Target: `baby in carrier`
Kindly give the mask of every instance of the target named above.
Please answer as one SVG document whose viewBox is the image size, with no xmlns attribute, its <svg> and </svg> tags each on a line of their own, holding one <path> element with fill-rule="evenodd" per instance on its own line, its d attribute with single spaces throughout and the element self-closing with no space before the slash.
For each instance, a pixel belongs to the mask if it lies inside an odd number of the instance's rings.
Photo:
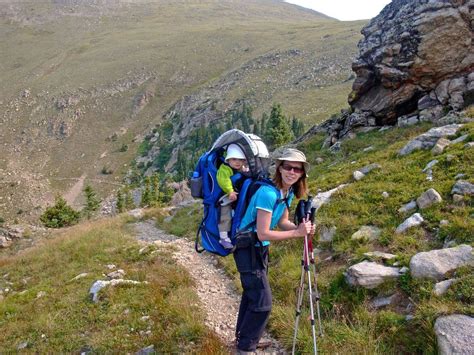
<svg viewBox="0 0 474 355">
<path fill-rule="evenodd" d="M 227 153 L 225 159 L 225 163 L 221 164 L 217 172 L 217 183 L 225 194 L 221 200 L 221 207 L 220 220 L 218 225 L 220 241 L 218 242 L 226 249 L 232 249 L 233 247 L 228 234 L 231 229 L 232 213 L 232 203 L 237 200 L 237 193 L 235 190 L 230 177 L 239 172 L 248 172 L 247 161 L 245 155 L 239 146 L 235 144 L 230 144 L 227 149 Z"/>
</svg>

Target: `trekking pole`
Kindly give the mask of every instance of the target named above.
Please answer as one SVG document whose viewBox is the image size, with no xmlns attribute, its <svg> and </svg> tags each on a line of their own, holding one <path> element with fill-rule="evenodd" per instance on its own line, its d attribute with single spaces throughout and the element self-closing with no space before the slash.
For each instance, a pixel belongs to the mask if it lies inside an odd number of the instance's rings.
<svg viewBox="0 0 474 355">
<path fill-rule="evenodd" d="M 306 234 L 304 238 L 303 255 L 301 263 L 302 268 L 298 292 L 295 325 L 293 341 L 292 354 L 295 354 L 296 342 L 302 303 L 305 285 L 304 286 L 305 274 L 307 277 L 310 307 L 310 317 L 312 329 L 313 344 L 314 354 L 317 354 L 317 346 L 315 325 L 314 316 L 313 293 L 311 281 L 311 269 L 309 266 L 310 259 L 314 262 L 314 255 L 312 247 L 312 243 Z M 300 200 L 297 206 L 297 210 L 295 216 L 295 220 L 299 223 L 313 219 L 314 220 L 315 209 L 312 211 L 312 198 L 308 197 L 308 201 Z M 319 325 L 321 326 L 319 314 L 319 295 L 316 291 Z M 310 255 L 310 245 L 311 247 L 311 258 Z M 315 268 L 313 268 L 313 273 L 315 272 Z"/>
<path fill-rule="evenodd" d="M 323 331 L 320 312 L 320 296 L 317 285 L 317 277 L 313 246 L 312 239 L 310 239 L 309 242 L 309 246 L 311 255 L 310 262 L 312 264 L 314 280 L 315 297 L 318 321 L 319 329 L 319 335 L 323 337 Z M 315 219 L 316 209 L 315 207 L 311 207 L 310 218 L 311 223 L 314 224 Z"/>
</svg>

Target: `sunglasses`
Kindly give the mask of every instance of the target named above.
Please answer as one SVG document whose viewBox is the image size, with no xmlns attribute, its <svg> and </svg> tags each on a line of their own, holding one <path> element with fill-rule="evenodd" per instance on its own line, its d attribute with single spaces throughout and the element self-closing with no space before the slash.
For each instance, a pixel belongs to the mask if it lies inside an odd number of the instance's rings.
<svg viewBox="0 0 474 355">
<path fill-rule="evenodd" d="M 294 170 L 293 171 L 293 172 L 299 174 L 304 173 L 304 169 L 299 167 L 296 167 L 289 165 L 282 164 L 281 166 L 283 170 L 288 171 Z"/>
</svg>

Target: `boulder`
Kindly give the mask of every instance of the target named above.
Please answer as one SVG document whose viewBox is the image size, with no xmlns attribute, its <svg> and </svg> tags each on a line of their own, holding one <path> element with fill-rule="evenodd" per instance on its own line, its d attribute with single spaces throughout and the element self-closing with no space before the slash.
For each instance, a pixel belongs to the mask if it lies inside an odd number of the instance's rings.
<svg viewBox="0 0 474 355">
<path fill-rule="evenodd" d="M 431 188 L 422 194 L 416 201 L 419 208 L 422 209 L 428 208 L 434 204 L 442 202 L 442 199 L 440 195 L 435 189 Z"/>
<path fill-rule="evenodd" d="M 361 172 L 357 170 L 353 172 L 353 176 L 354 180 L 358 181 L 362 180 L 365 176 L 366 175 Z"/>
<path fill-rule="evenodd" d="M 474 318 L 466 315 L 456 314 L 439 317 L 435 322 L 434 329 L 437 339 L 439 353 L 442 355 L 461 354 L 474 354 L 474 343 L 473 339 L 474 329 Z"/>
<path fill-rule="evenodd" d="M 410 261 L 410 269 L 412 277 L 417 278 L 428 278 L 436 280 L 442 280 L 448 272 L 455 270 L 461 266 L 474 265 L 474 257 L 472 253 L 473 248 L 468 245 L 462 245 L 452 248 L 448 248 L 419 253 L 412 257 Z"/>
<path fill-rule="evenodd" d="M 356 286 L 360 286 L 369 289 L 373 289 L 380 285 L 387 280 L 396 278 L 400 276 L 399 269 L 395 267 L 388 267 L 372 262 L 363 261 L 363 262 L 357 264 L 352 266 L 347 270 L 346 275 L 346 280 L 349 285 Z"/>
<path fill-rule="evenodd" d="M 404 232 L 413 227 L 415 227 L 421 225 L 424 221 L 423 217 L 418 213 L 415 213 L 404 221 L 404 222 L 397 227 L 395 233 L 398 234 L 404 233 Z"/>
<path fill-rule="evenodd" d="M 374 226 L 362 226 L 359 230 L 354 233 L 351 237 L 352 240 L 360 240 L 365 239 L 369 241 L 372 241 L 376 239 L 380 236 L 381 232 L 382 231 L 378 228 Z"/>
<path fill-rule="evenodd" d="M 384 260 L 388 260 L 392 259 L 396 257 L 396 255 L 388 253 L 386 253 L 378 251 L 373 251 L 375 252 L 370 252 L 364 253 L 364 257 L 365 256 L 372 259 L 375 258 L 375 259 L 379 258 Z"/>
<path fill-rule="evenodd" d="M 474 184 L 464 180 L 458 180 L 454 185 L 451 191 L 451 194 L 463 195 L 474 196 Z"/>
</svg>

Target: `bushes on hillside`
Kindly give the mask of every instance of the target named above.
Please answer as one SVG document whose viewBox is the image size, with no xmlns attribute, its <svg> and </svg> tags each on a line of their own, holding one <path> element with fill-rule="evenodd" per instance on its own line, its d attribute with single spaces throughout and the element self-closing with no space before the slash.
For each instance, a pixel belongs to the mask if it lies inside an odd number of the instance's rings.
<svg viewBox="0 0 474 355">
<path fill-rule="evenodd" d="M 40 216 L 40 220 L 46 227 L 55 228 L 59 228 L 76 224 L 80 218 L 80 212 L 75 210 L 67 204 L 66 200 L 60 196 L 56 196 L 55 205 L 47 208 L 44 213 Z"/>
</svg>

